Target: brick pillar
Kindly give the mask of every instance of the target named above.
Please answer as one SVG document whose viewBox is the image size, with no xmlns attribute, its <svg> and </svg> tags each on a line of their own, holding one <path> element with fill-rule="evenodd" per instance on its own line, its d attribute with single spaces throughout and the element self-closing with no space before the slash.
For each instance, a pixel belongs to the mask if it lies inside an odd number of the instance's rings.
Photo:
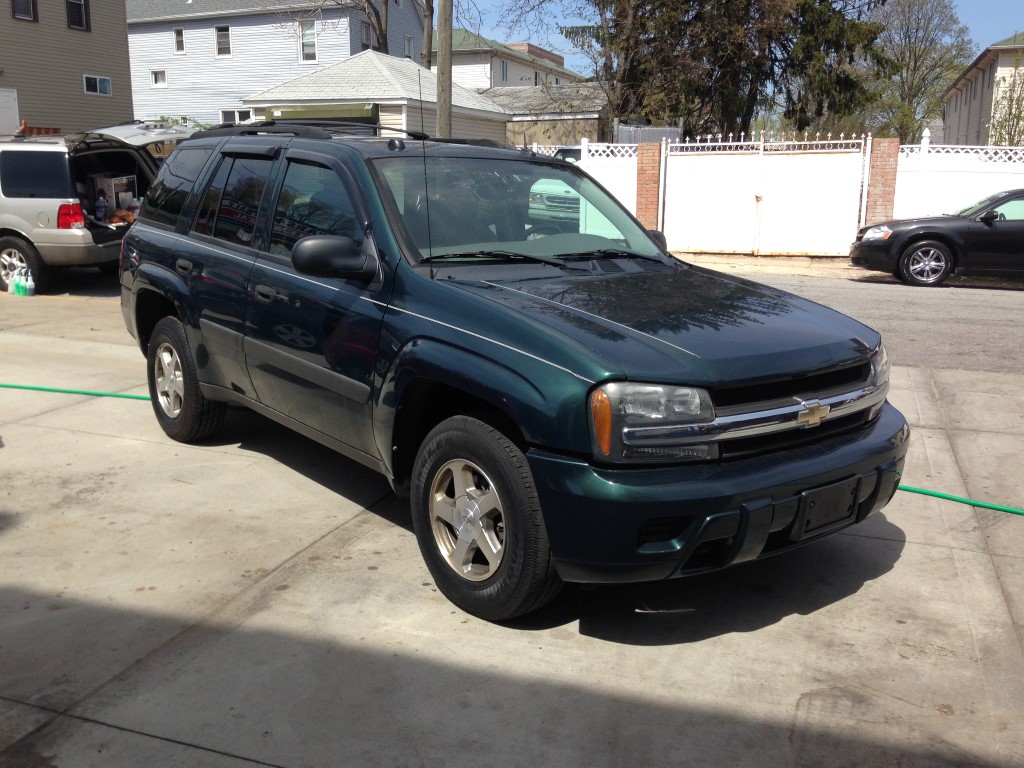
<svg viewBox="0 0 1024 768">
<path fill-rule="evenodd" d="M 891 219 L 893 215 L 898 158 L 900 142 L 896 137 L 887 139 L 873 139 L 871 144 L 870 175 L 866 207 L 866 223 L 871 224 Z"/>
<path fill-rule="evenodd" d="M 640 143 L 638 147 L 637 176 L 637 199 L 636 216 L 647 229 L 657 229 L 659 220 L 661 157 L 662 147 L 661 143 Z"/>
</svg>

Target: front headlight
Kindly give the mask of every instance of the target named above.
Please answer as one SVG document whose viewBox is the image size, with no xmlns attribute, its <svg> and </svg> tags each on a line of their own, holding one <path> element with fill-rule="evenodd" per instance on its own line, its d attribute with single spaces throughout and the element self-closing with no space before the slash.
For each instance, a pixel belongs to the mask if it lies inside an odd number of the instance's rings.
<svg viewBox="0 0 1024 768">
<path fill-rule="evenodd" d="M 884 344 L 880 342 L 878 347 L 871 359 L 871 363 L 870 384 L 879 387 L 887 385 L 890 373 L 890 365 Z"/>
<path fill-rule="evenodd" d="M 879 239 L 886 240 L 892 235 L 892 231 L 887 225 L 880 225 L 871 227 L 865 231 L 862 237 L 862 240 L 868 240 Z"/>
<path fill-rule="evenodd" d="M 708 391 L 699 388 L 622 382 L 614 382 L 597 387 L 590 395 L 590 418 L 595 458 L 602 461 L 663 462 L 700 460 L 718 457 L 715 442 L 679 444 L 682 438 L 691 439 L 701 433 L 701 426 L 714 422 L 715 414 Z"/>
</svg>

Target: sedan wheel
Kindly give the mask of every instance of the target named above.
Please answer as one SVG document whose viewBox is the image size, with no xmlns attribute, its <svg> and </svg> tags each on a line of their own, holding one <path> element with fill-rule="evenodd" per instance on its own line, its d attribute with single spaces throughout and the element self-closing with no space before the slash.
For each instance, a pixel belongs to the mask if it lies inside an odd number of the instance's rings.
<svg viewBox="0 0 1024 768">
<path fill-rule="evenodd" d="M 952 268 L 952 258 L 949 248 L 942 243 L 935 241 L 922 241 L 911 245 L 904 253 L 900 261 L 900 274 L 903 280 L 909 284 L 921 286 L 936 286 L 942 283 L 949 274 Z"/>
</svg>

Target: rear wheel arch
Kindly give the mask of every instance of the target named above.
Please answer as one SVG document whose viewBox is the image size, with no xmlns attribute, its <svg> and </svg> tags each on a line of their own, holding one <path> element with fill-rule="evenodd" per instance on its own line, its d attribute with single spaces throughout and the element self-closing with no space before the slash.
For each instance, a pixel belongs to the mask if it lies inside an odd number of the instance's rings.
<svg viewBox="0 0 1024 768">
<path fill-rule="evenodd" d="M 138 292 L 135 303 L 135 318 L 138 342 L 143 352 L 147 351 L 152 333 L 157 323 L 164 317 L 173 317 L 181 321 L 181 315 L 175 303 L 165 295 L 155 290 L 144 289 Z"/>
</svg>

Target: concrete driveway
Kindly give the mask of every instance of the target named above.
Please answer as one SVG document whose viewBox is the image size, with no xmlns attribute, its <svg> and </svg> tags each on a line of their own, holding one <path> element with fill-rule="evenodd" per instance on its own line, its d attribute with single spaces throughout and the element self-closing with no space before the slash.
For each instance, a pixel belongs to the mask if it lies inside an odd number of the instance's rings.
<svg viewBox="0 0 1024 768">
<path fill-rule="evenodd" d="M 435 590 L 418 552 L 405 509 L 381 477 L 251 413 L 232 410 L 218 440 L 197 447 L 167 440 L 143 400 L 0 389 L 0 767 L 485 766 L 1019 766 L 1024 764 L 1024 518 L 904 492 L 866 524 L 786 555 L 716 574 L 665 583 L 589 591 L 570 586 L 541 614 L 507 626 L 485 623 L 456 610 Z M 892 399 L 915 429 L 904 484 L 1020 507 L 1024 497 L 1024 376 L 896 367 Z M 113 291 L 88 296 L 0 297 L 0 383 L 145 395 L 145 361 L 124 330 Z"/>
</svg>

